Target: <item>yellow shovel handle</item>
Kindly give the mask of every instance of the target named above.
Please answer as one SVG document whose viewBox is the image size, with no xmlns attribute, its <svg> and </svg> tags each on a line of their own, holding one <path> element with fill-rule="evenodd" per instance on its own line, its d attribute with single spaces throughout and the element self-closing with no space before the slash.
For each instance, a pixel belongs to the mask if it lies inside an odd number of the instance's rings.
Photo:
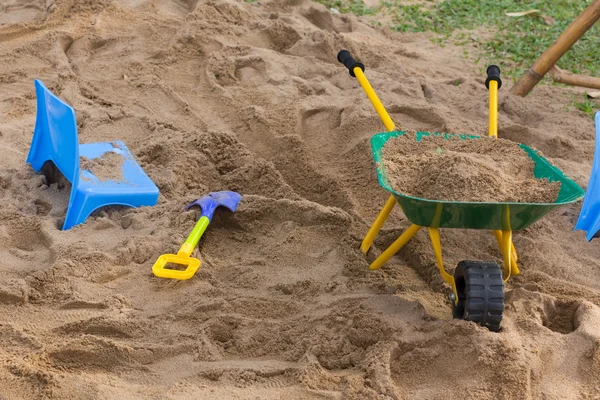
<svg viewBox="0 0 600 400">
<path fill-rule="evenodd" d="M 206 216 L 202 216 L 197 222 L 186 240 L 182 245 L 178 252 L 178 256 L 185 256 L 189 257 L 192 253 L 197 244 L 211 221 Z"/>
<path fill-rule="evenodd" d="M 205 231 L 210 222 L 208 217 L 202 216 L 195 225 L 194 228 L 178 251 L 177 255 L 173 254 L 164 254 L 159 257 L 153 266 L 152 270 L 154 274 L 159 277 L 182 280 L 186 280 L 192 278 L 199 268 L 201 263 L 199 259 L 190 257 L 197 244 Z M 177 264 L 187 267 L 183 271 L 174 269 L 166 268 L 166 264 Z"/>
</svg>

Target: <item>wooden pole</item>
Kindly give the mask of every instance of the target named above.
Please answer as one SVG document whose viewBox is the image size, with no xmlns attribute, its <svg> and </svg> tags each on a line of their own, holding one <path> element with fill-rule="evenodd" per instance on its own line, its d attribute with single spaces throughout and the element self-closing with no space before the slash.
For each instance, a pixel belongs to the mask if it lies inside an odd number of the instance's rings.
<svg viewBox="0 0 600 400">
<path fill-rule="evenodd" d="M 600 17 L 600 0 L 595 0 L 578 16 L 548 48 L 530 68 L 524 73 L 516 84 L 511 88 L 510 92 L 523 97 L 527 95 L 541 80 L 544 76 L 556 63 L 573 44 L 577 42 L 581 37 Z"/>
<path fill-rule="evenodd" d="M 548 74 L 551 76 L 554 82 L 570 85 L 598 89 L 600 90 L 600 78 L 579 75 L 566 72 L 555 66 L 550 69 Z"/>
</svg>

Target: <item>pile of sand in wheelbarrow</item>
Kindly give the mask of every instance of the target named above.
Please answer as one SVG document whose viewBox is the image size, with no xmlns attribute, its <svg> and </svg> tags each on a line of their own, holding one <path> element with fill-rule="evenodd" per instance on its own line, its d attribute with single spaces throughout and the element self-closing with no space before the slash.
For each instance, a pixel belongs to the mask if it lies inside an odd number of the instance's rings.
<svg viewBox="0 0 600 400">
<path fill-rule="evenodd" d="M 508 202 L 551 203 L 556 200 L 561 186 L 561 182 L 551 182 L 546 179 L 535 179 L 534 174 L 534 162 L 518 144 L 509 140 L 484 137 L 474 140 L 463 140 L 456 136 L 446 138 L 439 136 L 425 136 L 417 143 L 414 131 L 392 138 L 385 145 L 383 151 L 385 169 L 392 186 L 397 192 L 416 197 L 435 200 L 474 202 Z"/>
</svg>

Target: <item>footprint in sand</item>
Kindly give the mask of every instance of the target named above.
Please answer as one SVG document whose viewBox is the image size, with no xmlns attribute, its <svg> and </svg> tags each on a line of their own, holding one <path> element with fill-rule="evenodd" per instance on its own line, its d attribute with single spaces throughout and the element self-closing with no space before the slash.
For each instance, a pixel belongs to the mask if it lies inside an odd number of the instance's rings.
<svg viewBox="0 0 600 400">
<path fill-rule="evenodd" d="M 185 15 L 195 10 L 200 0 L 158 0 L 157 2 L 159 9 L 163 9 L 172 10 L 176 12 L 180 13 L 180 15 Z"/>
<path fill-rule="evenodd" d="M 446 120 L 432 108 L 424 107 L 400 106 L 392 105 L 387 109 L 393 121 L 399 121 L 404 129 L 412 129 L 420 131 L 439 132 L 447 131 L 446 124 Z"/>
<path fill-rule="evenodd" d="M 101 337 L 127 339 L 142 337 L 148 334 L 151 329 L 150 325 L 145 321 L 134 318 L 123 319 L 106 316 L 96 316 L 90 318 L 66 324 L 58 327 L 53 330 L 55 333 L 67 335 L 71 337 L 86 335 L 92 335 Z"/>
<path fill-rule="evenodd" d="M 269 23 L 265 29 L 261 31 L 260 35 L 266 39 L 267 47 L 283 53 L 290 48 L 302 38 L 301 34 L 292 26 L 280 20 L 276 20 Z"/>
<path fill-rule="evenodd" d="M 303 140 L 296 135 L 288 135 L 277 138 L 273 143 L 274 154 L 273 162 L 284 178 L 286 183 L 291 186 L 294 192 L 308 200 L 332 207 L 349 208 L 353 206 L 348 192 L 335 177 L 321 170 L 319 165 L 314 162 L 316 157 Z"/>
<path fill-rule="evenodd" d="M 267 73 L 266 62 L 260 57 L 252 56 L 250 57 L 237 59 L 235 63 L 236 65 L 234 74 L 237 80 L 242 84 L 248 86 L 260 86 L 265 84 L 269 81 L 269 77 Z"/>
<path fill-rule="evenodd" d="M 52 209 L 52 205 L 48 202 L 44 200 L 40 199 L 37 199 L 33 201 L 36 208 L 36 214 L 40 216 L 45 216 L 49 214 Z"/>
<path fill-rule="evenodd" d="M 36 338 L 35 336 L 31 336 L 16 326 L 11 324 L 0 324 L 0 346 L 5 350 L 12 353 L 23 353 L 23 349 L 32 350 L 41 348 L 42 346 Z"/>
<path fill-rule="evenodd" d="M 0 305 L 12 305 L 23 304 L 28 301 L 29 293 L 29 289 L 25 281 L 21 279 L 10 279 L 4 278 L 2 282 L 0 282 Z"/>
<path fill-rule="evenodd" d="M 498 136 L 499 138 L 511 140 L 515 142 L 522 143 L 529 146 L 533 145 L 533 135 L 530 129 L 526 126 L 521 125 L 517 124 L 512 124 L 510 125 L 503 125 L 498 128 Z"/>
<path fill-rule="evenodd" d="M 17 265 L 24 262 L 31 268 L 38 269 L 48 267 L 52 260 L 52 254 L 50 250 L 52 243 L 52 239 L 41 225 L 40 220 L 36 218 L 22 215 L 4 215 L 4 220 L 0 222 L 0 239 L 4 236 L 7 240 L 2 240 L 7 246 L 0 245 L 0 249 L 7 248 L 10 255 L 0 261 L 0 270 L 7 274 L 14 272 L 13 265 Z"/>
<path fill-rule="evenodd" d="M 117 4 L 125 8 L 135 9 L 140 8 L 154 8 L 164 14 L 183 17 L 196 9 L 199 0 L 116 0 Z"/>
<path fill-rule="evenodd" d="M 515 289 L 507 294 L 507 316 L 509 321 L 506 335 L 512 336 L 519 335 L 520 340 L 532 359 L 529 363 L 532 376 L 536 378 L 531 383 L 530 392 L 535 393 L 549 393 L 554 392 L 569 393 L 574 398 L 579 397 L 583 398 L 597 390 L 597 377 L 600 373 L 600 351 L 598 346 L 600 335 L 597 328 L 600 324 L 600 308 L 590 302 L 578 300 L 574 298 L 557 299 L 551 296 L 537 292 L 531 292 L 524 289 Z M 589 373 L 580 374 L 584 370 Z"/>
<path fill-rule="evenodd" d="M 47 352 L 48 361 L 56 367 L 66 370 L 113 371 L 119 369 L 130 369 L 139 367 L 139 363 L 135 360 L 135 356 L 129 347 L 101 337 L 89 336 L 72 340 L 57 342 L 53 349 L 48 349 Z"/>
<path fill-rule="evenodd" d="M 332 140 L 336 135 L 335 131 L 341 126 L 343 109 L 335 106 L 319 106 L 321 107 L 309 108 L 300 112 L 298 127 L 299 134 L 304 139 L 305 143 L 309 144 L 313 149 L 321 154 L 339 151 L 339 148 L 344 145 L 344 141 L 339 142 Z"/>
<path fill-rule="evenodd" d="M 500 111 L 504 112 L 512 121 L 520 125 L 527 126 L 531 128 L 537 128 L 544 118 L 541 113 L 529 104 L 523 99 L 516 96 L 509 96 L 504 99 L 500 106 Z"/>
<path fill-rule="evenodd" d="M 335 26 L 332 15 L 329 11 L 324 5 L 320 4 L 312 4 L 308 7 L 302 11 L 302 15 L 312 24 L 318 28 L 326 31 L 333 32 L 337 32 L 336 26 Z"/>
<path fill-rule="evenodd" d="M 50 1 L 47 8 L 47 0 L 4 0 L 0 6 L 0 25 L 20 24 L 41 21 L 46 17 L 51 9 L 51 4 L 54 3 Z"/>
</svg>

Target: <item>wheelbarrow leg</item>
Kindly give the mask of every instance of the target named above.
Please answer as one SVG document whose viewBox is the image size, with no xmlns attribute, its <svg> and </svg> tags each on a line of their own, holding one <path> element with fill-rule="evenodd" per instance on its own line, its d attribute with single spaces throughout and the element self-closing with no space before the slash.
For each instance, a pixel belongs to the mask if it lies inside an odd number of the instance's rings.
<svg viewBox="0 0 600 400">
<path fill-rule="evenodd" d="M 360 248 L 362 252 L 366 255 L 374 240 L 383 225 L 397 202 L 393 195 L 390 195 L 384 206 L 379 213 L 377 217 L 363 240 Z"/>
<path fill-rule="evenodd" d="M 493 231 L 495 232 L 496 238 L 499 242 L 500 248 L 503 255 L 503 267 L 504 283 L 509 279 L 511 275 L 515 275 L 519 273 L 519 271 L 515 261 L 512 255 L 513 252 L 511 247 L 512 245 L 512 231 L 508 230 L 504 230 L 500 231 Z M 500 232 L 497 235 L 496 232 Z"/>
<path fill-rule="evenodd" d="M 404 231 L 400 237 L 395 241 L 368 267 L 372 270 L 376 270 L 380 268 L 384 264 L 406 244 L 422 227 L 417 225 L 412 224 L 408 229 Z"/>
<path fill-rule="evenodd" d="M 443 263 L 441 247 L 441 242 L 438 228 L 433 228 L 429 227 L 428 229 L 430 238 L 435 255 L 438 268 L 440 273 L 442 277 L 452 288 L 454 293 L 456 294 L 456 289 L 454 277 L 446 272 L 444 268 Z"/>
<path fill-rule="evenodd" d="M 504 232 L 508 232 L 508 235 L 511 237 L 510 242 L 510 270 L 505 269 L 505 274 L 510 273 L 509 275 L 518 275 L 520 272 L 517 263 L 518 258 L 514 244 L 512 241 L 512 231 L 507 231 L 495 230 L 494 233 L 497 242 L 500 248 L 504 258 L 506 260 L 503 244 Z"/>
<path fill-rule="evenodd" d="M 519 272 L 518 268 L 515 263 L 513 257 L 511 257 L 512 235 L 512 230 L 502 230 L 502 250 L 504 257 L 504 268 L 506 277 L 505 278 L 505 283 L 511 275 L 517 275 Z"/>
<path fill-rule="evenodd" d="M 513 270 L 516 266 L 516 262 L 518 261 L 518 256 L 516 252 L 514 245 L 511 240 L 511 257 L 513 268 Z M 500 230 L 495 230 L 494 233 L 498 244 L 501 248 L 502 238 L 502 231 Z"/>
</svg>

